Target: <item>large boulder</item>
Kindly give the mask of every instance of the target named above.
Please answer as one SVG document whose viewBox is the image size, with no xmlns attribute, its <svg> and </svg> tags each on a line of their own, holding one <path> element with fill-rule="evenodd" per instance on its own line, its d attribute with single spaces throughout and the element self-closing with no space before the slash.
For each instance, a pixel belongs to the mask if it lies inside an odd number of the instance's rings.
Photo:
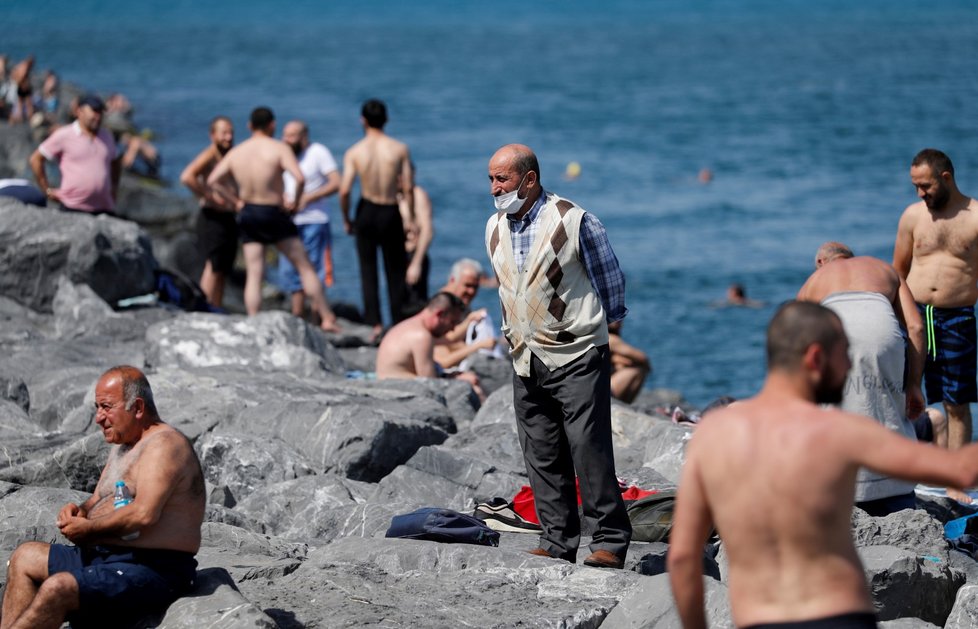
<svg viewBox="0 0 978 629">
<path fill-rule="evenodd" d="M 878 616 L 882 621 L 905 617 L 914 617 L 943 627 L 953 608 L 957 591 L 964 583 L 964 575 L 951 569 L 945 552 L 943 557 L 923 555 L 892 546 L 871 546 L 858 549 L 870 586 L 872 596 L 877 608 Z"/>
<path fill-rule="evenodd" d="M 207 627 L 213 629 L 275 629 L 279 626 L 275 621 L 242 595 L 228 571 L 221 568 L 207 568 L 198 571 L 193 590 L 170 605 L 161 619 L 149 622 L 146 627 L 156 627 L 160 629 L 195 629 L 201 627 Z"/>
<path fill-rule="evenodd" d="M 251 317 L 198 313 L 185 313 L 170 320 L 156 323 L 147 330 L 147 364 L 152 368 L 177 367 L 189 370 L 222 366 L 247 367 L 256 370 L 280 371 L 307 377 L 330 374 L 345 375 L 345 367 L 339 354 L 329 343 L 326 335 L 303 320 L 281 311 L 266 311 Z"/>
<path fill-rule="evenodd" d="M 57 277 L 64 275 L 72 282 L 87 284 L 105 301 L 113 303 L 125 298 L 146 294 L 155 291 L 154 271 L 156 264 L 148 237 L 136 223 L 107 216 L 92 216 L 26 205 L 7 197 L 0 197 L 0 293 L 37 311 L 50 313 L 57 288 Z"/>
<path fill-rule="evenodd" d="M 343 538 L 313 552 L 297 571 L 272 583 L 248 581 L 241 584 L 243 593 L 260 607 L 283 607 L 293 613 L 295 626 L 338 626 L 386 624 L 392 626 L 516 626 L 586 628 L 597 627 L 621 599 L 631 593 L 645 577 L 629 571 L 612 571 L 573 565 L 562 561 L 531 556 L 522 549 L 495 548 L 462 544 L 442 544 L 415 540 Z M 359 603 L 350 605 L 351 596 Z"/>
<path fill-rule="evenodd" d="M 642 579 L 616 606 L 601 625 L 602 629 L 681 629 L 682 625 L 675 607 L 667 573 Z M 709 626 L 721 629 L 733 629 L 734 625 L 729 606 L 726 586 L 711 578 L 703 577 L 704 605 Z"/>
<path fill-rule="evenodd" d="M 245 435 L 224 435 L 207 433 L 198 440 L 195 446 L 209 489 L 210 501 L 232 508 L 241 499 L 268 485 L 313 474 L 313 468 L 295 449 L 276 439 L 261 438 Z"/>
</svg>

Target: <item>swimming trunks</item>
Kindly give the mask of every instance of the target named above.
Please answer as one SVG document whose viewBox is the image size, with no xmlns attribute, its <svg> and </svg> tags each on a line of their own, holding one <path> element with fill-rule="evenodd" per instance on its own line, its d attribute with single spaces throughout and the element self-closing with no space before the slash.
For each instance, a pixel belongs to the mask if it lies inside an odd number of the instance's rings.
<svg viewBox="0 0 978 629">
<path fill-rule="evenodd" d="M 258 242 L 265 244 L 272 244 L 293 237 L 298 237 L 298 232 L 291 218 L 277 206 L 254 204 L 245 204 L 239 215 L 239 224 L 241 232 L 241 238 L 243 243 Z"/>
<path fill-rule="evenodd" d="M 875 614 L 867 612 L 854 612 L 817 619 L 802 621 L 757 624 L 746 627 L 743 629 L 872 629 L 877 627 L 877 619 Z"/>
<path fill-rule="evenodd" d="M 237 252 L 239 232 L 236 214 L 230 211 L 222 211 L 214 207 L 204 206 L 198 216 L 197 225 L 198 248 L 210 263 L 213 271 L 226 274 L 232 271 Z"/>
<path fill-rule="evenodd" d="M 841 291 L 828 296 L 820 302 L 839 316 L 850 344 L 849 354 L 852 365 L 846 377 L 841 409 L 873 418 L 882 425 L 912 440 L 914 433 L 912 425 L 906 420 L 904 385 L 905 344 L 901 327 L 889 300 L 880 293 L 868 291 Z M 906 494 L 913 491 L 914 483 L 896 479 L 863 468 L 858 471 L 855 496 L 857 503 Z"/>
<path fill-rule="evenodd" d="M 924 372 L 924 380 L 928 404 L 932 404 L 942 400 L 955 405 L 978 402 L 978 384 L 976 380 L 976 328 L 974 307 L 938 308 L 929 305 L 916 304 L 925 324 L 927 338 L 927 353 Z"/>
<path fill-rule="evenodd" d="M 912 421 L 915 433 L 918 441 L 923 442 L 932 443 L 934 439 L 933 425 L 928 414 L 925 412 L 916 419 Z"/>
<path fill-rule="evenodd" d="M 96 545 L 83 547 L 52 544 L 49 552 L 48 573 L 70 572 L 78 582 L 80 608 L 68 615 L 72 622 L 96 621 L 100 617 L 104 623 L 106 613 L 112 613 L 112 622 L 125 619 L 136 620 L 152 612 L 162 610 L 193 587 L 197 564 L 192 553 L 169 550 L 157 550 Z"/>
</svg>

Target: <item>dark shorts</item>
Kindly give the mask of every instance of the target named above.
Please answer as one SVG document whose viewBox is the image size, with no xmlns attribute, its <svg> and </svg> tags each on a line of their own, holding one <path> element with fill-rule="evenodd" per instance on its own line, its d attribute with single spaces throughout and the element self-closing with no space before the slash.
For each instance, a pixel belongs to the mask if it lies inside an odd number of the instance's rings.
<svg viewBox="0 0 978 629">
<path fill-rule="evenodd" d="M 913 421 L 912 422 L 917 440 L 920 442 L 932 443 L 934 439 L 933 425 L 927 412 L 926 411 Z"/>
<path fill-rule="evenodd" d="M 874 613 L 865 612 L 861 613 L 850 613 L 817 619 L 802 621 L 775 623 L 765 623 L 748 626 L 743 629 L 872 629 L 877 627 L 877 619 Z"/>
<path fill-rule="evenodd" d="M 912 490 L 910 493 L 855 503 L 855 506 L 861 509 L 873 517 L 884 517 L 892 513 L 908 509 L 916 509 L 916 498 L 915 494 Z"/>
<path fill-rule="evenodd" d="M 197 225 L 198 247 L 210 263 L 213 271 L 226 274 L 232 271 L 237 252 L 239 231 L 235 212 L 221 211 L 211 207 L 203 207 L 198 216 Z"/>
<path fill-rule="evenodd" d="M 291 218 L 277 206 L 252 204 L 246 204 L 239 214 L 239 224 L 243 243 L 258 242 L 264 244 L 273 244 L 292 237 L 298 237 L 298 231 Z"/>
<path fill-rule="evenodd" d="M 111 610 L 114 620 L 137 619 L 150 613 L 161 611 L 192 588 L 196 574 L 197 563 L 192 553 L 167 550 L 154 550 L 104 546 L 83 547 L 51 544 L 48 563 L 48 573 L 69 572 L 74 576 L 79 585 L 80 609 L 68 615 L 73 623 L 87 624 L 97 616 L 104 621 L 106 610 Z"/>
<path fill-rule="evenodd" d="M 974 307 L 948 308 L 939 308 L 917 304 L 925 325 L 927 337 L 927 354 L 924 373 L 924 380 L 928 404 L 944 401 L 956 405 L 978 402 L 978 384 L 976 380 L 976 327 Z"/>
</svg>

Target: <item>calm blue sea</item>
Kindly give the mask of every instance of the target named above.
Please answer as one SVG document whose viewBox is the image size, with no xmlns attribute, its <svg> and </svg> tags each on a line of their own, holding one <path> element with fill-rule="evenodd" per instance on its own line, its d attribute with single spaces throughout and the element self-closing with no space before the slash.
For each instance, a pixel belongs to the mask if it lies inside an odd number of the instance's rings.
<svg viewBox="0 0 978 629">
<path fill-rule="evenodd" d="M 0 5 L 0 50 L 16 58 L 35 53 L 39 68 L 54 68 L 67 80 L 107 93 L 121 90 L 135 103 L 137 124 L 154 129 L 170 180 L 207 143 L 206 124 L 217 113 L 231 115 L 243 139 L 248 112 L 256 105 L 270 105 L 281 121 L 301 117 L 338 158 L 360 135 L 359 104 L 376 96 L 390 106 L 389 132 L 412 146 L 419 182 L 431 192 L 436 214 L 432 288 L 438 288 L 454 258 L 469 255 L 484 261 L 483 226 L 491 207 L 486 176 L 487 158 L 502 144 L 518 141 L 532 146 L 541 158 L 543 184 L 592 211 L 605 223 L 627 276 L 629 313 L 624 337 L 650 354 L 656 369 L 649 386 L 676 388 L 700 406 L 720 395 L 749 396 L 762 383 L 764 327 L 776 304 L 791 297 L 810 272 L 815 248 L 826 239 L 845 241 L 858 252 L 889 259 L 898 216 L 914 198 L 908 177 L 909 160 L 923 146 L 941 147 L 953 158 L 963 192 L 978 195 L 978 8 L 972 0 L 923 3 L 906 0 L 750 0 L 497 2 L 365 0 L 270 2 L 236 1 L 6 0 Z M 359 303 L 358 275 L 351 241 L 337 231 L 338 282 L 330 298 Z M 767 303 L 760 309 L 714 308 L 731 282 L 745 283 L 749 296 Z M 564 181 L 563 172 L 572 160 L 583 168 L 577 181 Z M 696 173 L 706 167 L 715 174 L 708 186 L 697 182 Z M 497 310 L 494 292 L 485 292 L 478 302 Z"/>
</svg>

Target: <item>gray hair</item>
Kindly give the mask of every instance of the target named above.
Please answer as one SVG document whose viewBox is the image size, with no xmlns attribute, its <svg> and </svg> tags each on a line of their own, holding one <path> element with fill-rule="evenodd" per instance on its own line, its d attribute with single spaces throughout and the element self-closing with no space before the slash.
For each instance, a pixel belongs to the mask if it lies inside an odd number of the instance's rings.
<svg viewBox="0 0 978 629">
<path fill-rule="evenodd" d="M 463 258 L 456 261 L 452 266 L 450 271 L 449 280 L 460 278 L 463 273 L 468 269 L 480 277 L 484 276 L 484 271 L 482 265 L 476 260 L 469 258 Z"/>
<path fill-rule="evenodd" d="M 152 391 L 149 383 L 144 373 L 136 367 L 125 365 L 119 365 L 111 368 L 103 374 L 102 378 L 111 375 L 117 375 L 121 379 L 123 399 L 126 411 L 130 411 L 137 398 L 143 398 L 144 406 L 147 414 L 153 417 L 158 416 Z"/>
</svg>

